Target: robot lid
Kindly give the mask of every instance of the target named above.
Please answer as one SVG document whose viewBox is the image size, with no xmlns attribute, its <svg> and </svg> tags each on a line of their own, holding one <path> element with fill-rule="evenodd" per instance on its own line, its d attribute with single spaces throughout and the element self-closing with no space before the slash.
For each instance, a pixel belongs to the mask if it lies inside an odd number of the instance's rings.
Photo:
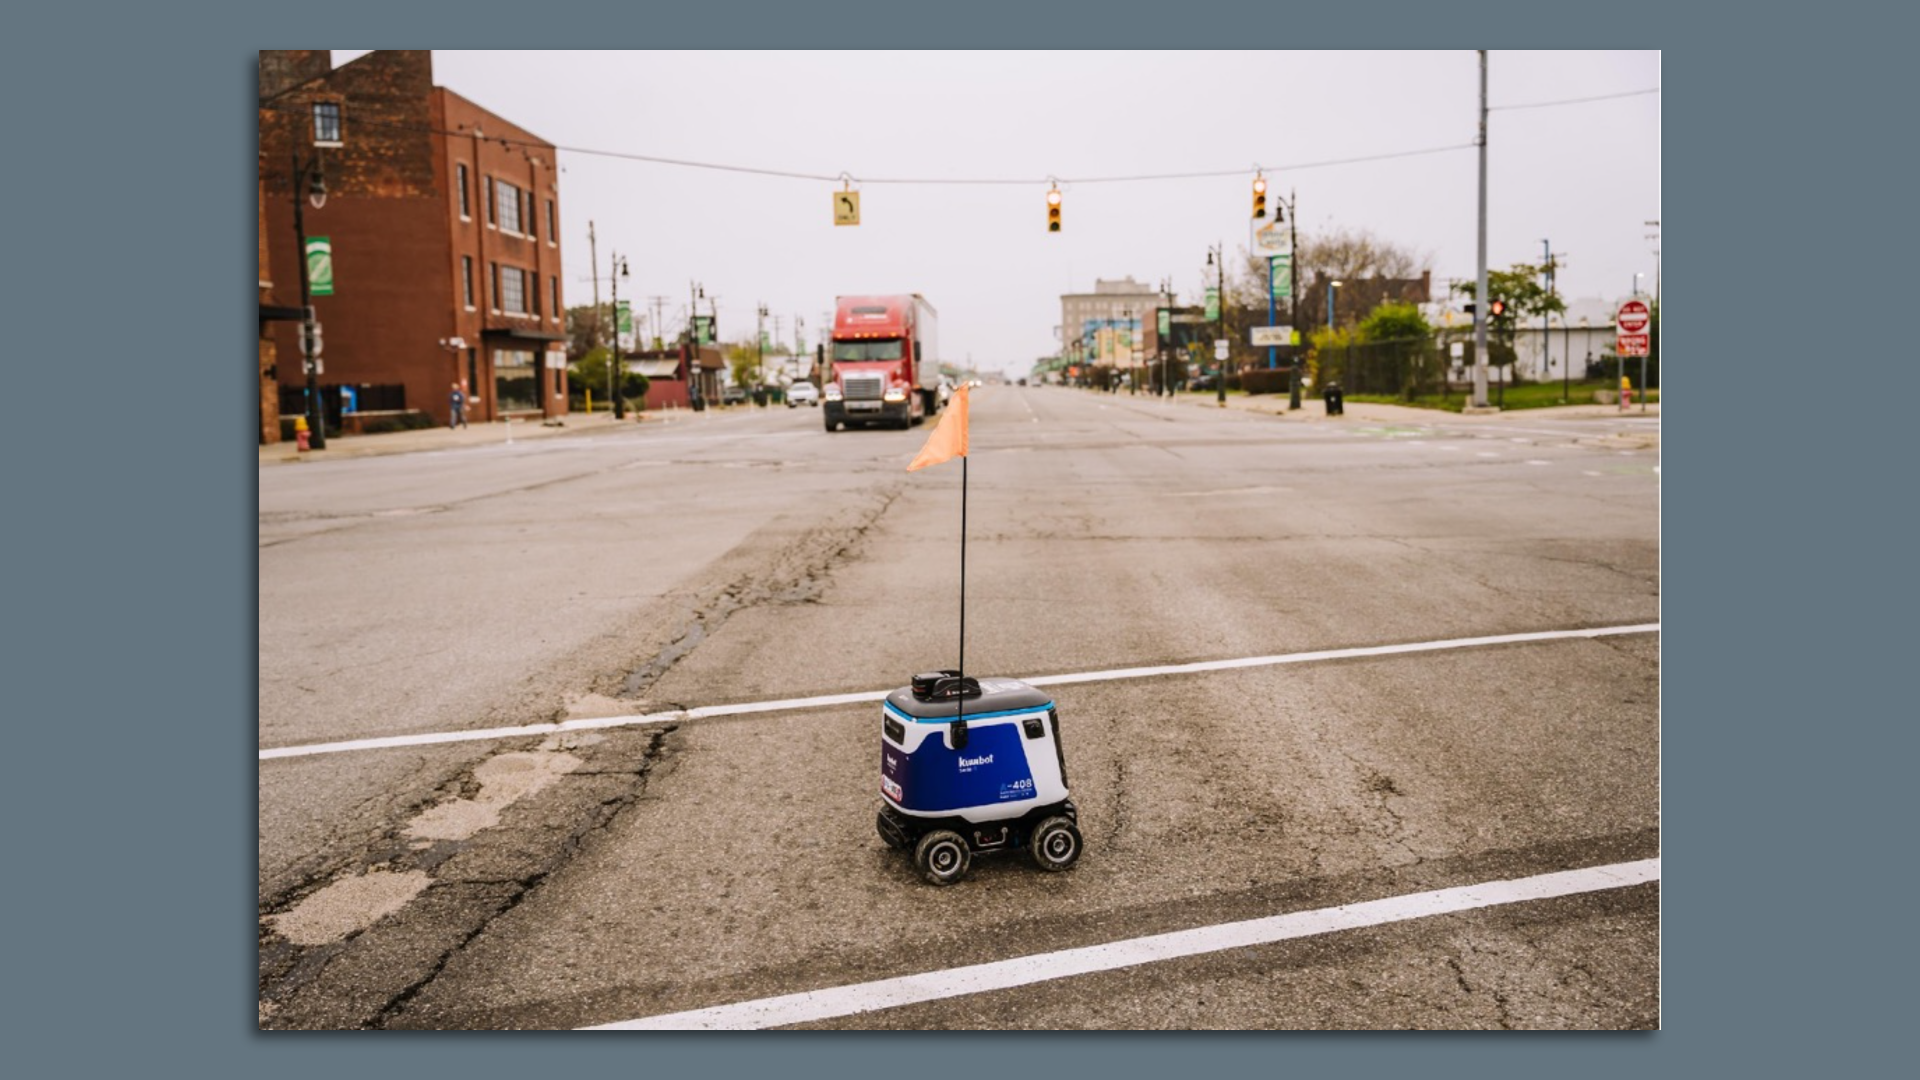
<svg viewBox="0 0 1920 1080">
<path fill-rule="evenodd" d="M 916 695 L 912 686 L 903 687 L 888 695 L 884 706 L 904 719 L 920 722 L 943 723 L 962 715 L 969 720 L 980 716 L 1045 710 L 1053 705 L 1053 699 L 1046 693 L 1018 680 L 1009 678 L 984 678 L 978 680 L 979 693 L 957 698 L 931 699 Z"/>
</svg>

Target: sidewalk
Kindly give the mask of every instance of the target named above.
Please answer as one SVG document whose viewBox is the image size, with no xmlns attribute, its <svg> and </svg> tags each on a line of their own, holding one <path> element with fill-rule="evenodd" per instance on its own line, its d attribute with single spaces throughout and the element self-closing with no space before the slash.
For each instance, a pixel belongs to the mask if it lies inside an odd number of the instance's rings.
<svg viewBox="0 0 1920 1080">
<path fill-rule="evenodd" d="M 1266 415 L 1288 423 L 1431 425 L 1436 423 L 1495 426 L 1542 420 L 1633 418 L 1658 418 L 1660 411 L 1659 403 L 1648 403 L 1644 414 L 1637 403 L 1624 412 L 1614 405 L 1582 404 L 1503 411 L 1489 414 L 1475 415 L 1397 405 L 1346 401 L 1343 416 L 1328 416 L 1322 399 L 1302 393 L 1301 409 L 1291 411 L 1287 394 L 1255 395 L 1227 394 L 1225 408 Z M 1596 434 L 1595 440 L 1610 445 L 1658 448 L 1659 432 L 1651 431 L 1629 435 Z M 1192 407 L 1220 408 L 1214 392 L 1186 393 L 1176 394 L 1175 402 Z M 1083 391 L 1103 399 L 1130 397 L 1124 391 L 1110 396 L 1093 391 Z M 1133 400 L 1156 400 L 1143 394 Z"/>
<path fill-rule="evenodd" d="M 662 423 L 699 416 L 686 408 L 629 413 L 625 420 L 614 420 L 610 413 L 572 414 L 547 421 L 524 420 L 479 422 L 457 429 L 441 427 L 365 435 L 329 434 L 325 450 L 298 451 L 295 440 L 259 446 L 259 465 L 320 461 L 501 444 L 570 435 L 574 436 L 631 430 L 641 423 Z"/>
</svg>

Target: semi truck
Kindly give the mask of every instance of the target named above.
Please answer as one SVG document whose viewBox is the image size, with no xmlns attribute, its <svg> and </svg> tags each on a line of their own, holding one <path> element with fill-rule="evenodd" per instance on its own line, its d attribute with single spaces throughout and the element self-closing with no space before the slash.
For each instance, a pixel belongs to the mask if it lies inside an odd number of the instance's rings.
<svg viewBox="0 0 1920 1080">
<path fill-rule="evenodd" d="M 823 389 L 824 428 L 831 433 L 843 426 L 890 426 L 907 429 L 938 411 L 941 375 L 937 346 L 937 312 L 923 296 L 913 294 L 884 296 L 844 296 L 837 298 L 829 355 L 831 369 Z"/>
</svg>

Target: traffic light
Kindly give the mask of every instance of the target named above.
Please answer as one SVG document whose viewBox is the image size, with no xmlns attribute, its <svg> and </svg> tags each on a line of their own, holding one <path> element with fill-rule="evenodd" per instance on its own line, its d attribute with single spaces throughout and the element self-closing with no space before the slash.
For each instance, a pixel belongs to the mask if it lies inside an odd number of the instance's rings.
<svg viewBox="0 0 1920 1080">
<path fill-rule="evenodd" d="M 1267 182 L 1262 177 L 1256 177 L 1253 183 L 1253 203 L 1252 218 L 1263 218 L 1267 216 L 1266 201 Z"/>
<path fill-rule="evenodd" d="M 1494 299 L 1490 302 L 1489 309 L 1489 314 L 1491 318 L 1499 318 L 1505 315 L 1507 310 L 1507 306 L 1505 301 L 1500 299 Z"/>
<path fill-rule="evenodd" d="M 1055 188 L 1049 190 L 1047 195 L 1048 211 L 1048 232 L 1053 233 L 1060 232 L 1062 227 L 1062 213 L 1061 209 L 1062 197 L 1060 192 Z"/>
</svg>

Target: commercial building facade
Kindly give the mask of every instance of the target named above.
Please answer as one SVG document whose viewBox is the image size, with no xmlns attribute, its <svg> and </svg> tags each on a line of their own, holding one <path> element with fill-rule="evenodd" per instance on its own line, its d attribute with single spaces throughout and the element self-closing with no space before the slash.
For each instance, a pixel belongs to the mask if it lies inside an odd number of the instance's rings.
<svg viewBox="0 0 1920 1080">
<path fill-rule="evenodd" d="M 298 247 L 294 230 L 297 162 L 317 157 L 327 196 L 303 209 L 306 236 L 329 238 L 334 293 L 309 299 L 323 330 L 318 389 L 330 430 L 353 428 L 377 417 L 424 416 L 446 424 L 455 383 L 468 395 L 468 420 L 556 417 L 568 412 L 557 159 L 552 144 L 434 82 L 429 51 L 381 49 L 334 69 L 325 51 L 262 51 L 260 69 L 260 173 L 262 272 L 262 438 L 279 425 L 267 415 L 272 398 L 282 414 L 304 413 L 307 384 L 300 341 Z"/>
</svg>

